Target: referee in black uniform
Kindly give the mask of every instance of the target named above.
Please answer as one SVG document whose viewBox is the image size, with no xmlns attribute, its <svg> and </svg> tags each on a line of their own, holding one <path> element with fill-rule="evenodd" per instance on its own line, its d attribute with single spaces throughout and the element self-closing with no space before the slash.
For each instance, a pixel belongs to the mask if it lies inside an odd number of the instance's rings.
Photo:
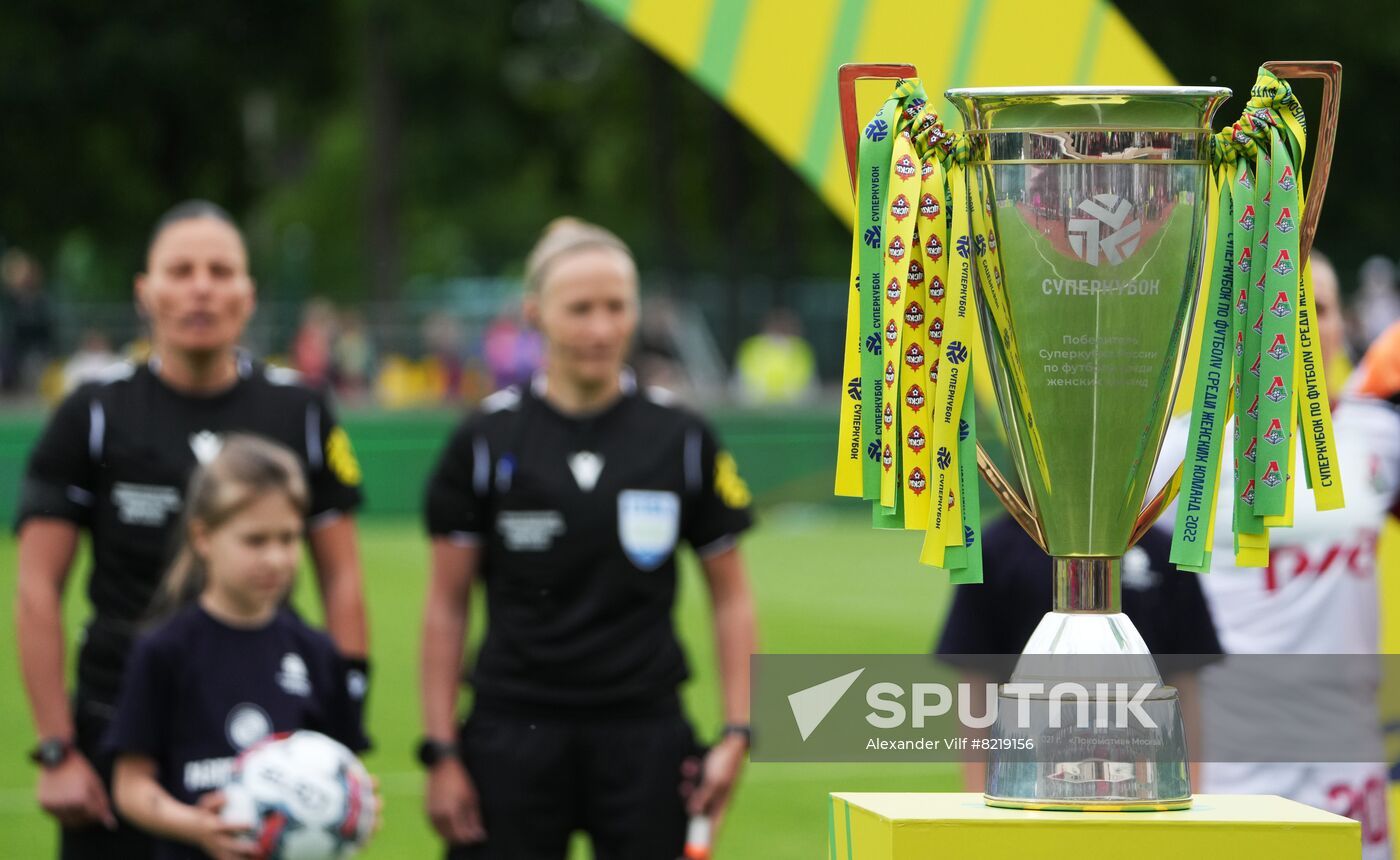
<svg viewBox="0 0 1400 860">
<path fill-rule="evenodd" d="M 455 858 L 563 859 L 573 830 L 587 831 L 599 859 L 673 860 L 683 850 L 688 816 L 719 817 L 740 769 L 748 744 L 748 661 L 755 639 L 752 602 L 735 538 L 750 525 L 748 490 L 702 419 L 637 386 L 623 362 L 637 322 L 637 282 L 633 260 L 622 242 L 602 228 L 563 218 L 547 230 L 528 261 L 526 311 L 546 341 L 546 367 L 529 386 L 497 392 L 455 432 L 430 483 L 426 516 L 432 539 L 432 576 L 422 642 L 425 737 L 419 754 L 429 773 L 427 812 Z M 703 758 L 679 703 L 677 687 L 689 674 L 671 619 L 677 584 L 675 551 L 682 540 L 698 553 L 711 595 L 727 725 L 722 738 Z M 476 695 L 471 714 L 459 731 L 455 716 L 471 587 L 479 577 L 486 588 L 488 627 L 470 679 Z"/>
<path fill-rule="evenodd" d="M 147 254 L 147 270 L 135 279 L 136 300 L 149 325 L 154 350 L 148 363 L 117 365 L 104 381 L 81 386 L 58 407 L 29 460 L 18 508 L 17 636 L 22 670 L 40 741 L 32 755 L 42 768 L 37 791 L 40 805 L 63 825 L 61 857 L 136 860 L 151 855 L 149 839 L 115 819 L 108 797 L 111 761 L 99 751 L 116 702 L 128 654 L 166 564 L 189 476 L 198 462 L 214 457 L 228 431 L 255 433 L 286 444 L 305 461 L 312 500 L 308 536 L 331 636 L 351 667 L 346 683 L 363 698 L 367 647 L 361 574 L 352 513 L 360 503 L 359 470 L 348 440 L 323 396 L 297 384 L 295 374 L 263 366 L 239 351 L 237 345 L 256 304 L 242 236 L 226 212 L 212 203 L 193 201 L 175 207 L 156 224 Z M 61 600 L 82 530 L 91 535 L 92 567 L 88 590 L 93 614 L 84 632 L 72 699 L 65 688 Z"/>
</svg>

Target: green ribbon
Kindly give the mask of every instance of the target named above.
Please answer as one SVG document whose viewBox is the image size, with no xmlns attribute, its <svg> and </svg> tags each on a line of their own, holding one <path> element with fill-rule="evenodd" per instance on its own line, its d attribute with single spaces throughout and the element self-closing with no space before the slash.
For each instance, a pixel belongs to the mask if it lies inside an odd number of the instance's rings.
<svg viewBox="0 0 1400 860">
<path fill-rule="evenodd" d="M 961 501 L 961 520 L 964 538 L 964 547 L 950 547 L 945 550 L 945 566 L 952 584 L 979 584 L 983 582 L 979 480 L 979 471 L 977 467 L 977 437 L 976 414 L 973 392 L 974 367 L 969 363 L 966 377 L 967 393 L 964 398 L 960 414 L 958 451 L 959 461 L 959 497 Z"/>
<path fill-rule="evenodd" d="M 1291 425 L 1296 399 L 1294 392 L 1299 309 L 1306 295 L 1300 251 L 1304 117 L 1290 86 L 1262 68 L 1240 121 L 1211 140 L 1217 182 L 1227 179 L 1227 192 L 1219 195 L 1214 219 L 1216 254 L 1205 338 L 1198 363 L 1198 377 L 1183 476 L 1183 491 L 1174 531 L 1172 561 L 1184 569 L 1204 572 L 1210 568 L 1210 518 L 1218 486 L 1219 448 L 1224 405 L 1219 389 L 1224 379 L 1231 380 L 1235 415 L 1233 454 L 1235 482 L 1232 516 L 1236 557 L 1243 551 L 1256 563 L 1267 544 L 1268 526 L 1286 524 L 1291 510 L 1294 432 Z M 1222 354 L 1221 341 L 1229 319 L 1229 350 Z"/>
<path fill-rule="evenodd" d="M 1286 512 L 1286 490 L 1292 446 L 1291 415 L 1294 408 L 1293 395 L 1297 321 L 1296 310 L 1297 287 L 1300 274 L 1299 236 L 1301 228 L 1297 179 L 1290 152 L 1275 126 L 1270 129 L 1273 170 L 1267 195 L 1271 198 L 1269 232 L 1270 259 L 1266 265 L 1265 289 L 1262 297 L 1264 309 L 1261 345 L 1261 395 L 1257 433 L 1257 486 L 1259 491 L 1254 513 L 1261 516 L 1283 516 Z"/>
<path fill-rule="evenodd" d="M 858 151 L 858 168 L 855 224 L 863 243 L 859 254 L 861 299 L 863 303 L 861 330 L 861 400 L 864 408 L 861 425 L 861 443 L 865 458 L 862 473 L 862 497 L 875 500 L 877 509 L 880 493 L 883 393 L 880 381 L 883 375 L 883 350 L 882 321 L 884 244 L 882 240 L 887 178 L 895 131 L 894 117 L 899 101 L 897 94 L 892 94 L 862 131 Z"/>
<path fill-rule="evenodd" d="M 1239 362 L 1236 374 L 1234 460 L 1235 475 L 1234 532 L 1260 533 L 1263 529 L 1262 521 L 1253 514 L 1253 504 L 1256 497 L 1255 476 L 1256 453 L 1254 449 L 1258 410 L 1258 367 L 1260 335 L 1252 325 L 1262 314 L 1262 290 L 1256 286 L 1262 273 L 1256 236 L 1259 231 L 1258 201 L 1256 197 L 1257 175 L 1247 162 L 1241 161 L 1231 190 L 1235 195 L 1235 246 L 1250 253 L 1237 261 L 1237 279 L 1244 302 L 1236 305 L 1237 316 L 1236 341 Z"/>
<path fill-rule="evenodd" d="M 1171 561 L 1182 569 L 1203 572 L 1210 570 L 1212 521 L 1219 478 L 1221 441 L 1227 419 L 1227 405 L 1234 382 L 1235 280 L 1233 199 L 1229 188 L 1228 171 L 1222 167 L 1221 176 L 1227 180 L 1220 187 L 1215 228 L 1214 290 L 1206 313 L 1204 336 L 1198 362 L 1196 388 L 1171 553 Z"/>
</svg>

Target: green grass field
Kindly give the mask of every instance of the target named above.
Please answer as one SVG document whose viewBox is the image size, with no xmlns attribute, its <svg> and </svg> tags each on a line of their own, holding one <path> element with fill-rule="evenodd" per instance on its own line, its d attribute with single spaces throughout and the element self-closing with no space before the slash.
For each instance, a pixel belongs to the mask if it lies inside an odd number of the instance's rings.
<svg viewBox="0 0 1400 860">
<path fill-rule="evenodd" d="M 949 587 L 939 574 L 917 565 L 917 535 L 872 531 L 856 503 L 849 517 L 832 515 L 825 509 L 772 511 L 743 543 L 759 610 L 761 651 L 773 653 L 913 653 L 928 649 L 944 612 Z M 440 849 L 422 814 L 422 777 L 410 754 L 419 732 L 416 658 L 427 546 L 415 521 L 377 520 L 361 524 L 372 627 L 375 672 L 369 724 L 377 746 L 366 762 L 380 778 L 385 802 L 385 823 L 366 859 L 437 857 Z M 831 791 L 956 790 L 958 778 L 955 764 L 922 765 L 804 764 L 749 764 L 718 841 L 717 854 L 727 858 L 811 858 L 825 856 L 826 794 Z M 0 654 L 0 806 L 0 857 L 39 858 L 53 857 L 56 829 L 38 810 L 33 798 L 34 771 L 22 754 L 33 744 L 33 733 L 18 674 L 12 635 L 15 557 L 14 540 L 0 537 L 0 618 L 6 619 Z M 684 691 L 689 711 L 703 737 L 711 737 L 721 718 L 706 595 L 697 566 L 688 558 L 683 569 L 677 621 L 690 655 L 694 678 Z M 69 633 L 77 632 L 85 611 L 83 576 L 74 576 L 68 597 Z M 299 600 L 314 615 L 314 588 L 304 578 Z"/>
</svg>

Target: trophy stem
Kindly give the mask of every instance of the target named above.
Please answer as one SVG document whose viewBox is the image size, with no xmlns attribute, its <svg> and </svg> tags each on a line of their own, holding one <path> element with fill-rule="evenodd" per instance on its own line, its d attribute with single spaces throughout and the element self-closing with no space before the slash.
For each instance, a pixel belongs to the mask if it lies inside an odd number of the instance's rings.
<svg viewBox="0 0 1400 860">
<path fill-rule="evenodd" d="M 1100 613 L 1109 614 L 1121 612 L 1121 557 L 1054 557 L 1053 611 L 1059 613 Z"/>
</svg>

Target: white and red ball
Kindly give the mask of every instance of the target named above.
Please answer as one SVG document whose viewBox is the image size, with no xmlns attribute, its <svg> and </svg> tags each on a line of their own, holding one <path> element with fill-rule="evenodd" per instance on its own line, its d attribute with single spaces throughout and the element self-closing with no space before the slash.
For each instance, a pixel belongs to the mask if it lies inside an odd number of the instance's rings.
<svg viewBox="0 0 1400 860">
<path fill-rule="evenodd" d="M 370 776 L 355 754 L 338 742 L 320 733 L 302 730 L 258 743 L 240 756 L 229 784 L 224 788 L 225 804 L 221 813 L 223 820 L 249 824 L 249 836 L 257 843 L 265 860 L 340 860 L 354 856 L 374 832 L 377 804 Z"/>
</svg>

